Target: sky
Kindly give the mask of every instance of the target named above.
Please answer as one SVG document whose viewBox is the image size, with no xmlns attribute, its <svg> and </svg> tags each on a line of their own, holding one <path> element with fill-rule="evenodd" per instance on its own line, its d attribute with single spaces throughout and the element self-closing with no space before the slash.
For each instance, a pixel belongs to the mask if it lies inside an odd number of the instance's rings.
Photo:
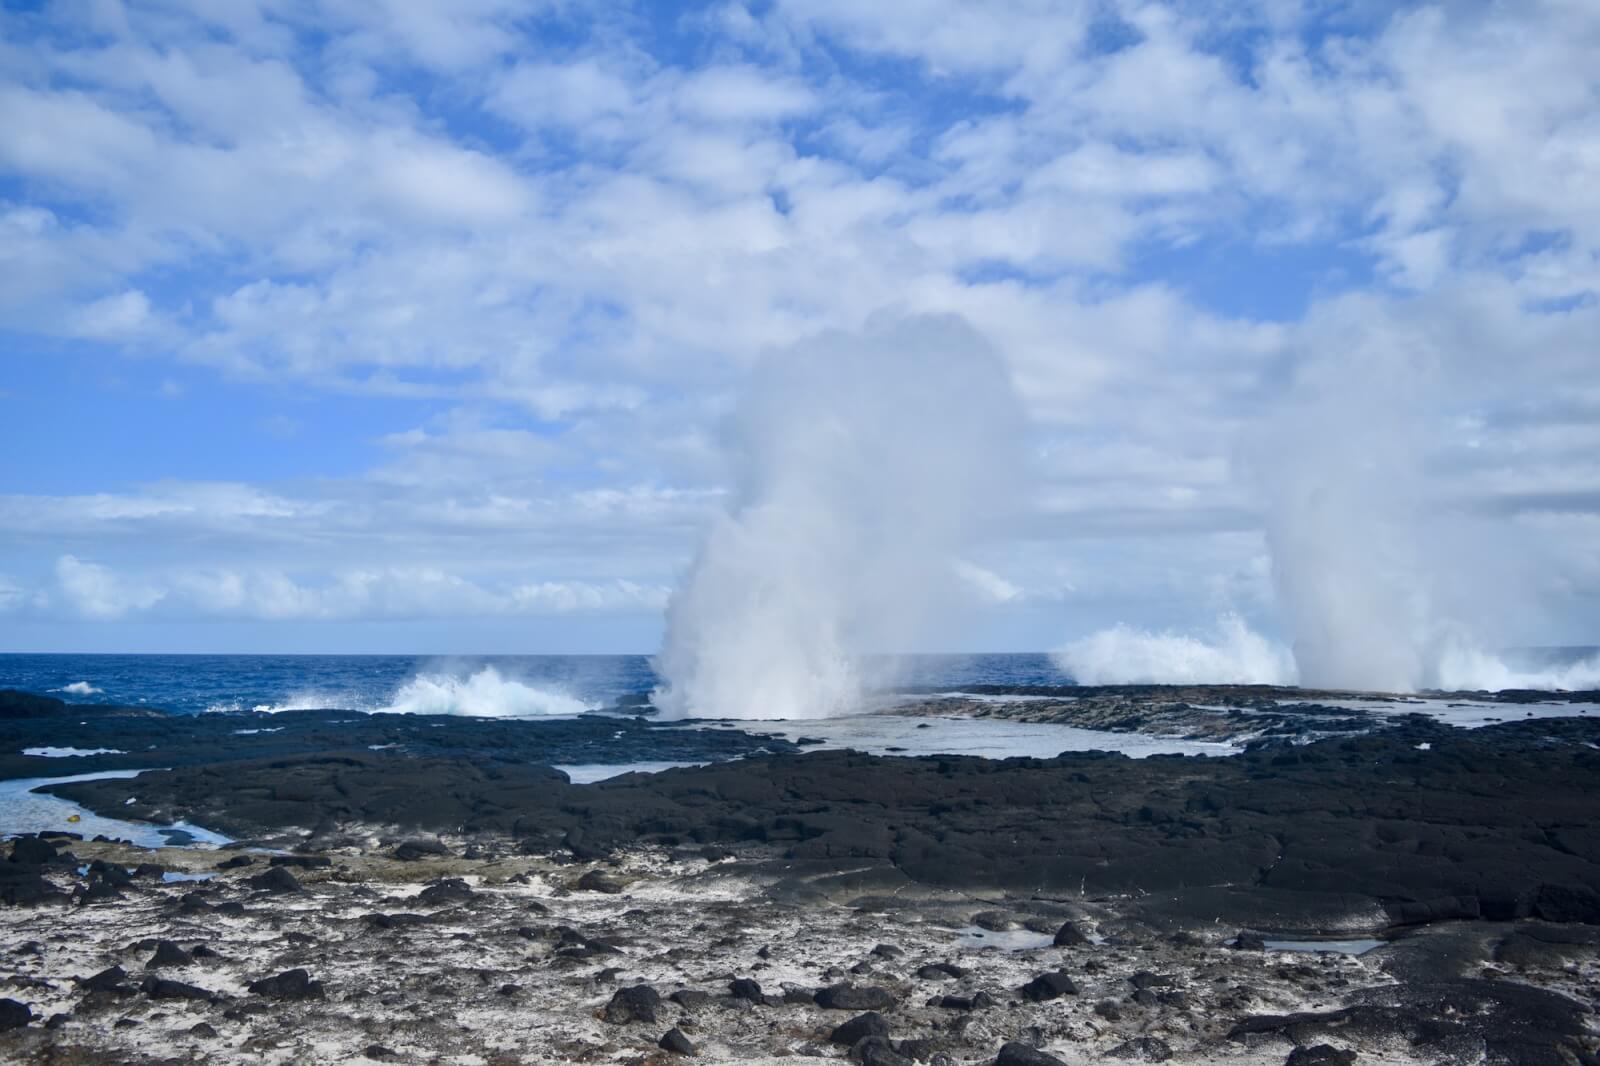
<svg viewBox="0 0 1600 1066">
<path fill-rule="evenodd" d="M 384 0 L 0 3 L 0 649 L 16 651 L 654 652 L 668 599 L 730 491 L 729 415 L 753 366 L 883 315 L 959 315 L 1003 361 L 1023 411 L 1015 430 L 1028 470 L 1018 512 L 958 562 L 970 594 L 930 650 L 1043 650 L 1117 623 L 1183 631 L 1234 613 L 1270 634 L 1286 627 L 1274 518 L 1288 494 L 1354 464 L 1430 522 L 1413 528 L 1411 549 L 1507 643 L 1600 642 L 1600 6 L 1590 1 L 1156 0 L 624 3 Z M 1333 529 L 1368 509 L 1369 495 L 1333 493 L 1317 519 Z M 1361 566 L 1368 524 L 1353 519 L 1340 557 Z"/>
</svg>

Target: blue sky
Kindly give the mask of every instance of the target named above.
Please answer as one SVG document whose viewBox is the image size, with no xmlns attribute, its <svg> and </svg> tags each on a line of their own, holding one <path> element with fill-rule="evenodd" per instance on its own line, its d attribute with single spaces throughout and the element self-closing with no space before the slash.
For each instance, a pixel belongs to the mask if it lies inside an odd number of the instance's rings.
<svg viewBox="0 0 1600 1066">
<path fill-rule="evenodd" d="M 722 424 L 753 364 L 884 312 L 959 314 L 1000 354 L 1022 404 L 1030 477 L 1021 514 L 958 561 L 971 595 L 936 639 L 941 648 L 1041 650 L 1114 624 L 1191 630 L 1232 612 L 1287 638 L 1287 560 L 1404 558 L 1430 608 L 1469 617 L 1473 593 L 1516 606 L 1469 619 L 1485 643 L 1579 643 L 1600 640 L 1600 196 L 1600 8 L 1571 0 L 1427 5 L 1297 0 L 662 4 L 248 0 L 222 4 L 0 3 L 0 642 L 6 650 L 653 651 L 667 602 L 729 488 Z M 1290 535 L 1297 486 L 1340 486 L 1325 527 L 1360 513 L 1337 550 Z"/>
</svg>

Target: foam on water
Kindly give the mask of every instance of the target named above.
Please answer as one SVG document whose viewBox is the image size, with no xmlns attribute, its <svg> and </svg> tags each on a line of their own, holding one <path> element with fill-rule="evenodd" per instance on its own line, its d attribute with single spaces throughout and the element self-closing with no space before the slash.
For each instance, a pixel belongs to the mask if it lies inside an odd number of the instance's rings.
<svg viewBox="0 0 1600 1066">
<path fill-rule="evenodd" d="M 1296 675 L 1293 657 L 1288 651 L 1250 629 L 1240 617 L 1231 614 L 1220 617 L 1212 633 L 1201 635 L 1145 631 L 1120 624 L 1068 644 L 1055 653 L 1059 666 L 1083 685 L 1142 684 L 1294 684 Z"/>
<path fill-rule="evenodd" d="M 967 755 L 995 759 L 1019 757 L 1050 758 L 1063 752 L 1097 750 L 1121 752 L 1135 758 L 1159 754 L 1222 756 L 1236 754 L 1239 748 L 1229 743 L 1207 742 L 1134 733 L 1111 733 L 1052 723 L 1036 723 L 991 719 L 924 717 L 880 714 L 804 721 L 742 722 L 742 727 L 763 730 L 792 741 L 807 737 L 823 741 L 808 750 L 845 748 L 876 755 Z"/>
<path fill-rule="evenodd" d="M 444 673 L 420 674 L 400 688 L 389 705 L 378 709 L 387 713 L 445 714 L 500 717 L 533 717 L 551 715 L 576 715 L 592 708 L 590 704 L 561 691 L 532 685 L 504 677 L 494 666 L 485 666 L 466 678 Z"/>
</svg>

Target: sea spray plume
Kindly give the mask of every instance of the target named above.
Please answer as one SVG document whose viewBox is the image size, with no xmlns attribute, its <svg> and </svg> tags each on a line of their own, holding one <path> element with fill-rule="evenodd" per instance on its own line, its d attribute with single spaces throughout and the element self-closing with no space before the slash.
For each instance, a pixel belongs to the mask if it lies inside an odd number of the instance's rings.
<svg viewBox="0 0 1600 1066">
<path fill-rule="evenodd" d="M 735 474 L 727 512 L 716 520 L 669 606 L 665 639 L 655 667 L 665 681 L 652 698 L 668 715 L 741 718 L 800 718 L 842 713 L 857 704 L 865 683 L 863 653 L 903 650 L 926 633 L 938 604 L 957 594 L 956 555 L 1010 507 L 1020 461 L 1025 422 L 1003 364 L 968 325 L 953 316 L 878 317 L 859 334 L 831 333 L 768 357 L 756 368 L 729 427 L 728 450 Z"/>
<path fill-rule="evenodd" d="M 1294 661 L 1288 650 L 1250 629 L 1238 615 L 1226 614 L 1219 618 L 1213 634 L 1199 636 L 1169 632 L 1156 633 L 1119 625 L 1071 642 L 1052 655 L 1057 665 L 1080 685 L 1150 684 L 1295 684 L 1296 674 Z"/>
</svg>

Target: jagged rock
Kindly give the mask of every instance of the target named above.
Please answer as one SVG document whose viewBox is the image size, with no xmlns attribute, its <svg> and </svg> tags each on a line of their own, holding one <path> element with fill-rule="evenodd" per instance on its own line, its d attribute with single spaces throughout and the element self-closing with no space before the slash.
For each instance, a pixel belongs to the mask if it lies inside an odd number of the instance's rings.
<svg viewBox="0 0 1600 1066">
<path fill-rule="evenodd" d="M 686 1009 L 695 1009 L 706 1005 L 712 1001 L 713 997 L 708 993 L 700 990 L 690 989 L 680 989 L 672 993 L 668 998 L 673 1002 Z"/>
<path fill-rule="evenodd" d="M 1076 995 L 1080 991 L 1072 978 L 1064 971 L 1055 971 L 1039 975 L 1022 987 L 1020 991 L 1024 999 L 1031 1002 L 1040 1002 L 1054 999 L 1064 995 Z"/>
<path fill-rule="evenodd" d="M 836 1027 L 828 1037 L 832 1043 L 853 1046 L 866 1037 L 873 1036 L 887 1037 L 891 1031 L 887 1019 L 875 1011 L 869 1011 L 847 1021 Z"/>
<path fill-rule="evenodd" d="M 48 841 L 35 836 L 19 837 L 13 842 L 9 858 L 9 862 L 30 865 L 42 865 L 53 861 L 57 855 L 56 847 Z"/>
<path fill-rule="evenodd" d="M 430 857 L 446 857 L 451 854 L 444 845 L 436 841 L 421 839 L 408 839 L 395 847 L 392 853 L 394 858 L 405 861 L 416 861 Z"/>
<path fill-rule="evenodd" d="M 748 978 L 737 978 L 730 981 L 729 994 L 732 999 L 747 1001 L 759 1005 L 767 1003 L 767 998 L 758 982 Z"/>
<path fill-rule="evenodd" d="M 217 864 L 215 869 L 222 871 L 251 866 L 256 862 L 255 858 L 249 855 L 237 855 Z"/>
<path fill-rule="evenodd" d="M 33 1020 L 34 1016 L 29 1008 L 25 1004 L 12 999 L 0 999 L 0 1032 L 25 1027 Z"/>
<path fill-rule="evenodd" d="M 287 893 L 301 891 L 301 884 L 286 867 L 272 867 L 262 873 L 247 878 L 247 884 L 260 891 L 276 893 Z"/>
<path fill-rule="evenodd" d="M 1172 1049 L 1163 1041 L 1154 1037 L 1136 1037 L 1109 1050 L 1106 1054 L 1110 1057 L 1141 1062 L 1159 1063 L 1172 1057 Z"/>
<path fill-rule="evenodd" d="M 323 998 L 324 990 L 321 982 L 311 979 L 308 972 L 302 968 L 294 968 L 274 976 L 253 981 L 247 987 L 250 993 L 277 999 L 300 999 Z"/>
<path fill-rule="evenodd" d="M 608 894 L 620 894 L 625 889 L 623 883 L 612 875 L 600 870 L 591 870 L 582 875 L 576 886 L 581 890 L 598 892 Z"/>
<path fill-rule="evenodd" d="M 1010 1042 L 1002 1046 L 993 1066 L 1067 1066 L 1063 1060 L 1025 1044 L 1017 1042 Z"/>
<path fill-rule="evenodd" d="M 895 1004 L 895 997 L 888 989 L 876 986 L 857 986 L 849 984 L 841 984 L 824 988 L 816 993 L 815 998 L 817 1005 L 826 1009 L 867 1011 L 891 1009 Z"/>
<path fill-rule="evenodd" d="M 673 1028 L 663 1035 L 658 1043 L 658 1047 L 677 1055 L 692 1056 L 696 1054 L 696 1047 L 683 1032 L 677 1028 Z"/>
<path fill-rule="evenodd" d="M 458 878 L 443 878 L 428 884 L 416 897 L 418 902 L 427 906 L 440 906 L 452 903 L 464 902 L 473 898 L 476 892 L 463 880 Z"/>
<path fill-rule="evenodd" d="M 212 992 L 183 982 L 149 975 L 138 986 L 151 999 L 176 999 L 208 1001 L 215 997 Z"/>
<path fill-rule="evenodd" d="M 1090 944 L 1088 937 L 1083 933 L 1075 923 L 1068 921 L 1061 925 L 1054 935 L 1053 942 L 1054 946 L 1078 946 Z"/>
<path fill-rule="evenodd" d="M 298 868 L 307 870 L 329 868 L 332 864 L 331 858 L 324 856 L 298 855 L 274 855 L 269 860 L 269 866 L 281 866 Z"/>
<path fill-rule="evenodd" d="M 78 984 L 80 988 L 91 991 L 127 991 L 123 983 L 128 975 L 120 965 L 114 965 L 89 977 L 79 979 Z"/>
<path fill-rule="evenodd" d="M 1358 1056 L 1354 1050 L 1339 1049 L 1327 1044 L 1320 1044 L 1310 1046 L 1298 1047 L 1292 1050 L 1285 1061 L 1285 1066 L 1353 1066 Z"/>
<path fill-rule="evenodd" d="M 969 972 L 966 968 L 947 962 L 940 962 L 919 967 L 915 974 L 920 978 L 926 980 L 936 980 L 959 979 L 967 976 Z"/>
<path fill-rule="evenodd" d="M 870 1035 L 861 1039 L 850 1048 L 849 1055 L 851 1060 L 863 1066 L 913 1066 L 912 1060 L 898 1052 L 891 1041 L 886 1036 Z"/>
<path fill-rule="evenodd" d="M 625 1024 L 635 1022 L 656 1022 L 661 999 L 656 990 L 647 985 L 642 984 L 619 989 L 604 1008 L 603 1019 L 612 1024 Z"/>
<path fill-rule="evenodd" d="M 190 1027 L 188 1031 L 191 1036 L 204 1039 L 213 1039 L 218 1036 L 218 1032 L 211 1024 L 202 1021 Z"/>
<path fill-rule="evenodd" d="M 170 940 L 159 940 L 152 956 L 146 964 L 147 968 L 178 967 L 191 965 L 193 961 L 192 955 Z"/>
</svg>

